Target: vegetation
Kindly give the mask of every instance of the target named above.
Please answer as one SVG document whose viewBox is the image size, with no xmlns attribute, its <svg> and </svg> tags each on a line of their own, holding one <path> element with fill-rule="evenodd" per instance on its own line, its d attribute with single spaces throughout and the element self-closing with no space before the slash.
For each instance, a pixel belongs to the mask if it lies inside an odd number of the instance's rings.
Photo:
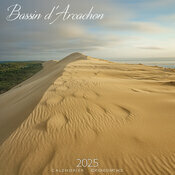
<svg viewBox="0 0 175 175">
<path fill-rule="evenodd" d="M 40 61 L 33 61 L 29 62 L 1 62 L 0 65 L 0 94 L 3 93 L 7 91 L 18 84 L 25 80 L 29 78 L 42 69 L 42 62 Z"/>
</svg>

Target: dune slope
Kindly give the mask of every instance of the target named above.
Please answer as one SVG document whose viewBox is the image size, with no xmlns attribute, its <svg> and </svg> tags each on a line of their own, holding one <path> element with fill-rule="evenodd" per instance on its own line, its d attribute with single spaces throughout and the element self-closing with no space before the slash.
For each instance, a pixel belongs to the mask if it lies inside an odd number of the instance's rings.
<svg viewBox="0 0 175 175">
<path fill-rule="evenodd" d="M 53 61 L 51 61 L 45 62 L 43 66 L 44 66 L 43 70 L 42 70 L 30 78 L 4 94 L 0 95 L 0 144 L 19 126 L 32 111 L 40 100 L 43 95 L 49 86 L 60 76 L 61 76 L 65 66 L 70 62 L 80 59 L 86 59 L 86 57 L 85 57 L 80 54 L 75 53 L 64 59 L 59 62 Z M 73 57 L 73 59 L 69 59 Z"/>
<path fill-rule="evenodd" d="M 172 175 L 175 171 L 175 98 L 175 90 L 174 86 L 175 72 L 174 70 L 141 65 L 131 65 L 114 63 L 99 59 L 88 57 L 78 53 L 75 53 L 58 62 L 47 62 L 45 69 L 34 77 L 12 90 L 0 96 L 0 114 L 4 129 L 0 136 L 0 139 L 5 138 L 6 139 L 0 147 L 0 174 L 7 175 L 35 175 L 66 174 L 117 174 L 113 173 L 91 172 L 92 168 L 88 167 L 83 167 L 82 172 L 76 173 L 58 173 L 53 171 L 63 169 L 76 169 L 77 163 L 77 159 L 98 159 L 99 165 L 97 169 L 123 169 L 122 175 Z M 13 128 L 13 132 L 7 139 L 6 132 L 12 131 L 11 127 Z"/>
</svg>

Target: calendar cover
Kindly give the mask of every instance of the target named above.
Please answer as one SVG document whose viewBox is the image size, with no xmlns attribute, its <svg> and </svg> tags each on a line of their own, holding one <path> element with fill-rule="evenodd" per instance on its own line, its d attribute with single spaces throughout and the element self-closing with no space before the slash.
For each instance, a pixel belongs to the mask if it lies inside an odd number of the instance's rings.
<svg viewBox="0 0 175 175">
<path fill-rule="evenodd" d="M 1 0 L 0 5 L 0 175 L 175 175 L 175 0 L 29 0 Z"/>
</svg>

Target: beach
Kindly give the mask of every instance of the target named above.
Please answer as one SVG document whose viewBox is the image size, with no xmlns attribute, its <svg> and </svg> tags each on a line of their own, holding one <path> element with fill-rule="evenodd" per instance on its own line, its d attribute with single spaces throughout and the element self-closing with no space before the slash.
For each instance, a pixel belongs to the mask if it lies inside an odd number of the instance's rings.
<svg viewBox="0 0 175 175">
<path fill-rule="evenodd" d="M 103 174 L 110 175 L 116 174 L 131 175 L 172 175 L 175 171 L 175 129 L 174 125 L 175 121 L 175 69 L 166 68 L 154 66 L 148 66 L 141 64 L 132 64 L 116 63 L 102 59 L 94 58 L 78 53 L 74 53 L 59 61 L 48 61 L 43 64 L 44 68 L 32 77 L 0 96 L 0 174 L 5 175 L 41 175 L 62 174 L 99 175 Z M 77 164 L 84 159 L 92 161 L 92 166 Z M 115 168 L 115 173 L 109 171 Z M 73 171 L 81 168 L 80 172 Z"/>
</svg>

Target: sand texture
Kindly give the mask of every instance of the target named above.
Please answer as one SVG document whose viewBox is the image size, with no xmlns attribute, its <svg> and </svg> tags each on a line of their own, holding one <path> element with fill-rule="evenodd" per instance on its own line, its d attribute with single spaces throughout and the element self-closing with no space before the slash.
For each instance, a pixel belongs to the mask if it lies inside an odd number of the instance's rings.
<svg viewBox="0 0 175 175">
<path fill-rule="evenodd" d="M 0 175 L 35 175 L 68 174 L 72 175 L 77 174 L 82 175 L 99 174 L 114 175 L 112 174 L 135 175 L 175 175 L 175 70 L 141 65 L 134 65 L 114 63 L 107 61 L 86 56 L 78 53 L 74 53 L 60 61 L 50 61 L 44 63 L 44 69 L 26 81 L 0 96 Z M 90 167 L 83 167 L 83 172 L 79 173 L 54 173 L 50 171 L 53 169 L 74 169 L 77 165 L 77 159 L 98 159 L 99 164 L 98 169 L 123 169 L 123 173 L 92 173 Z"/>
</svg>

